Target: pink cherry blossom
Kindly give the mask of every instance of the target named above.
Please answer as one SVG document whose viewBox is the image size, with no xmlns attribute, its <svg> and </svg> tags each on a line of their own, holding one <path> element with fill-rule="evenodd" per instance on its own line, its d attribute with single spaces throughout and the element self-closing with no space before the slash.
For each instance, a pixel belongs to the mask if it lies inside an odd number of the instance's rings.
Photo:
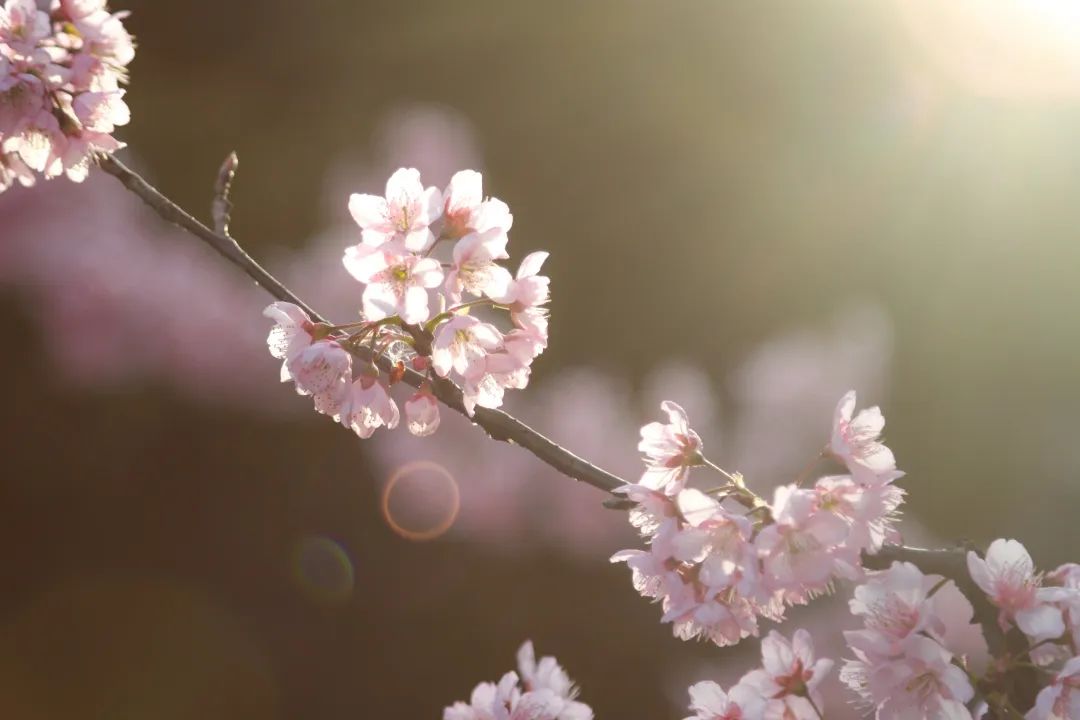
<svg viewBox="0 0 1080 720">
<path fill-rule="evenodd" d="M 507 672 L 498 683 L 480 683 L 473 691 L 468 704 L 459 701 L 444 710 L 443 720 L 510 720 L 510 707 L 520 695 L 520 691 L 517 687 L 518 679 L 514 672 Z"/>
<path fill-rule="evenodd" d="M 969 572 L 973 580 L 988 596 L 991 602 L 1000 609 L 999 622 L 1003 629 L 1007 629 L 1009 621 L 1014 621 L 1021 630 L 1032 639 L 1039 640 L 1059 637 L 1066 631 L 1061 609 L 1050 602 L 1062 595 L 1059 588 L 1042 588 L 1041 575 L 1036 573 L 1032 559 L 1022 544 L 1015 540 L 997 539 L 989 546 L 984 560 L 973 551 L 968 553 L 967 562 Z"/>
<path fill-rule="evenodd" d="M 538 308 L 533 308 L 527 311 L 513 315 L 513 321 L 516 327 L 504 335 L 503 344 L 507 352 L 522 363 L 528 364 L 537 357 L 548 347 L 548 319 L 545 311 Z"/>
<path fill-rule="evenodd" d="M 877 717 L 895 719 L 914 717 L 937 717 L 970 720 L 971 715 L 964 705 L 975 695 L 966 674 L 954 662 L 948 646 L 954 643 L 979 653 L 984 645 L 978 625 L 971 625 L 973 609 L 953 583 L 934 575 L 926 575 L 914 564 L 894 562 L 888 570 L 871 573 L 864 584 L 857 587 L 850 603 L 851 612 L 864 621 L 863 629 L 842 633 L 856 658 L 847 661 L 840 675 L 843 682 L 862 697 L 865 703 L 877 708 Z M 979 640 L 972 645 L 971 631 Z"/>
<path fill-rule="evenodd" d="M 275 358 L 287 361 L 301 352 L 311 344 L 313 324 L 303 310 L 291 303 L 280 301 L 267 306 L 263 313 L 267 317 L 275 321 L 275 325 L 271 330 L 267 338 L 267 343 L 271 355 Z"/>
<path fill-rule="evenodd" d="M 419 391 L 404 403 L 404 409 L 407 427 L 410 433 L 419 437 L 423 437 L 433 434 L 438 428 L 440 422 L 439 405 L 437 400 L 429 392 Z"/>
<path fill-rule="evenodd" d="M 132 41 L 122 22 L 127 13 L 108 14 L 103 2 L 71 2 L 46 4 L 47 13 L 33 0 L 7 0 L 0 9 L 0 159 L 0 192 L 17 180 L 24 185 L 32 184 L 37 173 L 48 179 L 64 175 L 74 182 L 83 182 L 89 171 L 91 154 L 95 151 L 111 152 L 124 146 L 109 134 L 131 119 L 119 85 L 126 80 L 125 67 L 134 56 Z"/>
<path fill-rule="evenodd" d="M 343 380 L 351 380 L 352 357 L 338 342 L 331 340 L 321 340 L 308 345 L 286 361 L 286 369 L 296 385 L 298 393 L 306 395 L 319 395 L 328 393 Z"/>
<path fill-rule="evenodd" d="M 73 22 L 84 38 L 90 54 L 125 67 L 134 58 L 134 46 L 132 38 L 122 23 L 129 13 L 123 11 L 110 14 L 106 12 L 97 12 Z"/>
<path fill-rule="evenodd" d="M 541 250 L 528 255 L 522 260 L 515 278 L 509 284 L 504 293 L 492 297 L 500 304 L 509 306 L 514 314 L 546 303 L 550 300 L 549 278 L 539 275 L 539 271 L 550 254 Z"/>
<path fill-rule="evenodd" d="M 751 541 L 752 525 L 745 516 L 728 511 L 720 502 L 695 489 L 683 489 L 676 498 L 676 504 L 687 525 L 674 541 L 675 557 L 681 561 L 700 563 L 697 580 L 712 591 L 735 589 L 743 597 L 757 597 L 759 577 L 756 551 Z"/>
<path fill-rule="evenodd" d="M 757 690 L 746 684 L 739 683 L 726 692 L 716 682 L 704 681 L 695 684 L 688 689 L 691 699 L 690 708 L 696 714 L 684 720 L 762 720 L 764 716 L 766 701 Z"/>
<path fill-rule="evenodd" d="M 517 651 L 518 673 L 526 690 L 549 689 L 564 697 L 573 694 L 575 689 L 565 670 L 560 666 L 555 658 L 550 656 L 542 657 L 538 664 L 533 645 L 531 641 L 526 641 Z"/>
<path fill-rule="evenodd" d="M 433 370 L 442 377 L 448 376 L 453 370 L 467 379 L 482 376 L 486 370 L 484 361 L 487 355 L 499 348 L 502 338 L 498 330 L 491 324 L 485 323 L 470 315 L 456 315 L 435 330 L 431 358 Z"/>
<path fill-rule="evenodd" d="M 112 133 L 117 125 L 126 125 L 130 120 L 130 112 L 126 104 L 123 100 L 124 90 L 109 92 L 83 92 L 72 103 L 74 113 L 86 130 L 99 133 Z"/>
<path fill-rule="evenodd" d="M 1080 648 L 1080 565 L 1073 563 L 1066 563 L 1048 574 L 1045 579 L 1045 584 L 1059 588 L 1054 597 L 1047 599 L 1051 603 L 1061 609 L 1063 617 L 1073 648 Z M 1054 646 L 1043 646 L 1049 650 Z"/>
<path fill-rule="evenodd" d="M 0 78 L 0 142 L 5 153 L 15 154 L 17 145 L 23 142 L 21 135 L 30 128 L 34 120 L 49 112 L 48 101 L 48 89 L 44 81 L 35 74 L 14 72 L 12 67 L 0 58 L 0 70 L 5 71 Z"/>
<path fill-rule="evenodd" d="M 272 356 L 283 360 L 280 376 L 282 382 L 294 380 L 298 394 L 312 395 L 316 412 L 337 417 L 348 398 L 352 379 L 352 357 L 337 341 L 329 339 L 313 340 L 316 328 L 303 310 L 291 303 L 280 301 L 272 304 L 264 310 L 264 315 L 274 320 L 276 324 L 269 333 L 267 343 Z"/>
<path fill-rule="evenodd" d="M 696 582 L 684 582 L 669 585 L 661 606 L 665 611 L 660 621 L 664 623 L 671 623 L 674 636 L 684 640 L 699 638 L 710 641 L 721 647 L 735 644 L 744 638 L 758 633 L 757 610 L 749 600 L 735 593 L 722 591 L 713 592 Z"/>
<path fill-rule="evenodd" d="M 945 625 L 928 593 L 941 578 L 925 575 L 912 563 L 894 562 L 888 570 L 872 574 L 865 583 L 856 587 L 853 598 L 849 603 L 852 614 L 863 619 L 865 626 L 864 630 L 846 631 L 844 635 L 849 645 L 871 659 L 879 661 L 903 654 L 905 642 L 919 633 L 930 635 L 940 640 L 944 637 Z"/>
<path fill-rule="evenodd" d="M 904 654 L 883 662 L 869 662 L 858 649 L 854 651 L 858 659 L 846 663 L 840 675 L 845 684 L 860 694 L 867 703 L 877 706 L 877 717 L 881 720 L 904 720 L 915 717 L 968 720 L 972 717 L 964 705 L 974 697 L 974 691 L 964 671 L 953 663 L 953 655 L 933 638 L 915 634 L 904 645 Z"/>
<path fill-rule="evenodd" d="M 681 579 L 667 567 L 671 558 L 654 544 L 647 550 L 637 550 L 633 549 L 621 550 L 611 556 L 610 563 L 624 562 L 631 571 L 632 585 L 636 591 L 646 598 L 663 598 L 668 587 L 680 584 Z"/>
<path fill-rule="evenodd" d="M 338 377 L 331 385 L 321 392 L 315 393 L 312 396 L 314 409 L 319 413 L 340 419 L 341 412 L 349 398 L 352 388 L 353 380 L 348 372 Z"/>
<path fill-rule="evenodd" d="M 370 375 L 361 374 L 351 385 L 338 413 L 338 419 L 341 424 L 350 428 L 361 438 L 369 438 L 379 427 L 384 426 L 388 429 L 394 429 L 398 424 L 400 417 L 399 410 L 396 404 L 390 397 L 385 387 L 377 378 Z"/>
<path fill-rule="evenodd" d="M 48 14 L 38 9 L 35 0 L 8 0 L 0 10 L 0 43 L 4 49 L 15 55 L 31 56 L 39 43 L 51 34 L 51 29 Z"/>
<path fill-rule="evenodd" d="M 48 110 L 42 110 L 24 119 L 19 133 L 8 137 L 4 142 L 3 147 L 5 151 L 18 155 L 27 167 L 51 179 L 63 173 L 63 164 L 60 157 L 65 141 L 57 118 Z"/>
<path fill-rule="evenodd" d="M 436 240 L 429 226 L 440 217 L 443 203 L 441 193 L 435 187 L 423 188 L 418 170 L 402 168 L 395 172 L 386 183 L 385 198 L 364 194 L 353 194 L 349 201 L 349 211 L 362 230 L 363 241 L 367 246 L 378 247 L 393 240 L 409 251 L 422 252 L 428 249 Z"/>
<path fill-rule="evenodd" d="M 640 448 L 651 466 L 640 483 L 616 490 L 635 501 L 630 520 L 650 543 L 647 551 L 624 550 L 612 557 L 612 562 L 625 562 L 631 568 L 635 590 L 662 603 L 662 621 L 672 623 L 674 633 L 680 638 L 702 637 L 724 646 L 758 633 L 757 617 L 782 621 L 787 604 L 802 604 L 827 591 L 837 577 L 862 578 L 861 551 L 878 549 L 886 539 L 894 536 L 891 526 L 904 492 L 890 483 L 900 474 L 897 470 L 861 483 L 854 475 L 821 478 L 811 489 L 788 485 L 777 488 L 771 506 L 755 499 L 738 476 L 729 476 L 729 485 L 716 489 L 717 497 L 684 485 L 688 466 L 703 463 L 700 440 L 689 428 L 685 412 L 666 402 L 670 423 L 654 423 L 643 428 Z"/>
<path fill-rule="evenodd" d="M 543 657 L 537 664 L 531 642 L 527 642 L 517 651 L 521 683 L 517 673 L 511 672 L 505 674 L 498 684 L 482 683 L 475 688 L 468 703 L 458 702 L 444 710 L 443 720 L 592 720 L 594 714 L 588 706 L 575 700 L 578 691 L 554 657 Z"/>
<path fill-rule="evenodd" d="M 451 307 L 432 318 L 431 292 L 443 282 L 443 262 L 410 249 L 408 238 L 368 220 L 365 214 L 375 202 L 368 196 L 352 196 L 352 210 L 365 229 L 364 243 L 346 248 L 342 261 L 348 273 L 363 284 L 361 322 L 319 328 L 319 335 L 338 343 L 363 343 L 395 362 L 408 360 L 415 371 L 428 375 L 429 382 L 439 375 L 460 386 L 464 412 L 471 418 L 477 407 L 494 408 L 501 406 L 507 389 L 523 389 L 529 382 L 532 361 L 547 347 L 548 311 L 539 307 L 504 308 L 493 304 L 480 312 L 508 311 L 514 327 L 504 336 L 496 326 L 468 314 L 472 307 Z M 466 193 L 462 195 L 449 203 L 459 220 L 468 216 L 469 232 L 456 241 L 447 288 L 452 297 L 462 292 L 500 294 L 510 284 L 509 274 L 493 262 L 506 256 L 506 232 L 511 220 L 495 201 L 486 200 L 465 212 Z M 341 418 L 366 438 L 380 422 L 391 427 L 398 422 L 396 405 L 377 396 L 380 391 L 364 381 L 345 390 L 332 372 L 328 372 L 313 349 L 296 363 L 297 373 L 305 369 L 318 387 L 307 388 L 308 382 L 298 382 L 298 390 L 312 393 L 316 411 Z M 393 222 L 412 223 L 419 215 L 414 201 L 419 194 L 419 175 L 403 169 L 391 177 L 387 198 L 378 199 Z M 432 434 L 439 424 L 438 403 L 428 387 L 406 402 L 407 427 L 416 435 Z M 287 367 L 282 371 L 285 379 L 293 378 Z M 468 175 L 459 177 L 459 181 L 468 185 Z M 445 296 L 439 295 L 440 307 L 445 307 Z M 406 198 L 395 205 L 394 197 Z"/>
<path fill-rule="evenodd" d="M 757 614 L 760 609 L 751 599 L 739 593 L 755 594 L 756 561 L 745 540 L 749 527 L 743 518 L 707 518 L 695 508 L 690 512 L 698 516 L 696 528 L 684 524 L 679 515 L 660 521 L 647 551 L 625 550 L 612 555 L 611 562 L 625 562 L 631 568 L 634 587 L 642 595 L 660 600 L 664 612 L 660 621 L 672 624 L 673 634 L 681 639 L 706 638 L 721 646 L 734 644 L 744 637 L 757 634 Z M 693 491 L 684 491 L 690 495 L 681 498 L 683 509 L 700 504 Z"/>
<path fill-rule="evenodd" d="M 462 379 L 461 386 L 464 406 L 469 417 L 472 417 L 477 406 L 488 408 L 498 408 L 503 404 L 505 389 L 509 386 L 500 380 L 499 376 L 480 370 L 472 374 L 467 375 Z M 486 368 L 488 357 L 481 360 L 481 365 Z"/>
<path fill-rule="evenodd" d="M 76 20 L 82 19 L 93 14 L 104 10 L 106 4 L 106 0 L 60 0 L 61 9 L 69 19 Z"/>
<path fill-rule="evenodd" d="M 506 249 L 507 236 L 498 229 L 494 229 L 481 233 L 471 233 L 463 237 L 453 247 L 453 263 L 446 277 L 446 289 L 451 298 L 458 300 L 463 292 L 468 292 L 476 296 L 498 297 L 505 294 L 512 281 L 509 271 L 495 263 L 496 259 L 508 257 Z"/>
<path fill-rule="evenodd" d="M 16 182 L 25 187 L 33 185 L 35 180 L 32 170 L 16 154 L 0 152 L 0 192 L 4 191 Z"/>
<path fill-rule="evenodd" d="M 678 510 L 672 497 L 660 491 L 638 484 L 626 484 L 615 489 L 611 492 L 624 495 L 636 504 L 629 511 L 629 519 L 631 523 L 644 537 L 651 537 L 657 533 L 661 524 L 666 521 L 671 520 L 676 516 Z"/>
<path fill-rule="evenodd" d="M 494 198 L 483 199 L 482 178 L 481 173 L 471 170 L 463 170 L 454 174 L 443 194 L 445 201 L 441 237 L 452 240 L 462 238 L 470 233 L 486 234 L 490 232 L 505 237 L 511 228 L 513 219 L 506 204 Z"/>
<path fill-rule="evenodd" d="M 493 381 L 505 389 L 524 389 L 528 384 L 531 373 L 530 363 L 531 359 L 523 359 L 506 351 L 505 347 L 486 356 L 484 363 L 485 372 L 490 375 Z"/>
<path fill-rule="evenodd" d="M 862 551 L 876 552 L 888 541 L 899 541 L 898 534 L 894 527 L 905 494 L 902 489 L 888 483 L 867 486 L 858 482 L 851 476 L 828 476 L 817 479 L 814 486 L 818 507 L 837 516 L 848 525 L 847 536 L 837 554 L 837 559 L 844 565 L 843 570 L 850 579 L 857 579 Z"/>
<path fill-rule="evenodd" d="M 879 408 L 873 407 L 862 410 L 853 417 L 856 400 L 855 390 L 851 390 L 843 396 L 837 406 L 834 417 L 832 435 L 829 447 L 832 453 L 853 469 L 860 466 L 877 473 L 894 470 L 896 466 L 894 457 L 891 451 L 878 440 L 885 422 Z"/>
<path fill-rule="evenodd" d="M 689 467 L 702 464 L 702 441 L 690 427 L 685 411 L 677 403 L 666 401 L 661 404 L 661 408 L 668 416 L 668 423 L 653 422 L 642 427 L 638 450 L 645 455 L 645 461 L 648 467 L 640 482 L 644 486 L 663 490 L 675 496 L 683 487 Z"/>
<path fill-rule="evenodd" d="M 94 151 L 112 152 L 125 146 L 109 134 L 84 130 L 63 136 L 63 141 L 54 144 L 54 151 L 57 155 L 57 162 L 54 168 L 58 171 L 62 170 L 65 176 L 73 182 L 80 183 L 88 177 L 91 165 L 91 158 Z M 51 176 L 46 171 L 46 177 Z"/>
<path fill-rule="evenodd" d="M 765 717 L 788 718 L 795 720 L 818 720 L 823 703 L 819 689 L 821 683 L 833 667 L 833 661 L 825 658 L 816 659 L 812 639 L 805 629 L 797 629 L 790 640 L 774 630 L 761 641 L 762 668 L 748 672 L 740 682 L 757 691 L 767 701 Z"/>
<path fill-rule="evenodd" d="M 835 569 L 836 552 L 847 537 L 848 525 L 835 514 L 820 509 L 813 490 L 788 485 L 776 488 L 772 510 L 774 521 L 761 530 L 755 541 L 760 556 L 767 584 L 774 588 L 785 592 L 785 598 L 790 602 L 805 602 L 812 594 L 824 591 Z"/>
<path fill-rule="evenodd" d="M 1038 693 L 1035 704 L 1025 715 L 1026 720 L 1072 720 L 1080 717 L 1080 657 L 1073 657 L 1066 662 L 1062 670 L 1056 674 L 1050 683 Z"/>
<path fill-rule="evenodd" d="M 346 269 L 359 281 L 366 284 L 362 297 L 364 315 L 370 320 L 381 320 L 398 314 L 405 323 L 413 324 L 425 321 L 430 317 L 427 289 L 436 287 L 442 282 L 443 274 L 438 261 L 401 251 L 395 245 L 385 244 L 376 248 L 366 245 L 359 245 L 347 248 L 343 260 Z"/>
</svg>

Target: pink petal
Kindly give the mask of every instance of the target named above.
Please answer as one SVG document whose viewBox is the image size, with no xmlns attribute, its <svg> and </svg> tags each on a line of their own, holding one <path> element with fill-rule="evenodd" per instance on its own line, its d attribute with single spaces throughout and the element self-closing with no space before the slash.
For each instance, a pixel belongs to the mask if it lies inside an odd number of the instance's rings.
<svg viewBox="0 0 1080 720">
<path fill-rule="evenodd" d="M 527 277 L 534 276 L 538 274 L 543 264 L 549 256 L 549 253 L 545 251 L 537 251 L 526 256 L 522 261 L 519 267 L 516 278 L 521 279 Z"/>
<path fill-rule="evenodd" d="M 382 250 L 366 244 L 362 244 L 346 248 L 343 263 L 347 271 L 357 280 L 364 283 L 370 283 L 374 275 L 384 270 L 389 266 L 386 255 Z"/>
<path fill-rule="evenodd" d="M 362 228 L 366 229 L 371 228 L 385 230 L 387 219 L 387 205 L 385 199 L 370 194 L 352 194 L 349 199 L 348 208 L 355 222 Z"/>
</svg>

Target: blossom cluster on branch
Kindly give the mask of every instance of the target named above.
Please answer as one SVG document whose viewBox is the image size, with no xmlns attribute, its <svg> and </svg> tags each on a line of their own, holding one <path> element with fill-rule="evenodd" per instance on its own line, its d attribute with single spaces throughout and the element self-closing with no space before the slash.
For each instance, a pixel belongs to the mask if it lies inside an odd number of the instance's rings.
<svg viewBox="0 0 1080 720">
<path fill-rule="evenodd" d="M 34 184 L 37 172 L 47 179 L 63 174 L 78 183 L 89 173 L 91 154 L 95 151 L 114 151 L 123 145 L 111 136 L 116 127 L 128 123 L 130 116 L 120 85 L 126 81 L 126 67 L 134 57 L 134 44 L 122 22 L 127 12 L 109 13 L 105 0 L 50 0 L 46 12 L 33 0 L 7 0 L 0 10 L 0 192 L 17 182 L 25 186 Z"/>
<path fill-rule="evenodd" d="M 495 408 L 502 404 L 505 389 L 526 387 L 532 362 L 548 345 L 548 278 L 538 273 L 548 253 L 535 251 L 523 259 L 515 276 L 496 261 L 509 258 L 506 248 L 513 218 L 505 202 L 483 196 L 481 174 L 468 170 L 456 173 L 444 192 L 422 185 L 418 170 L 402 168 L 387 181 L 385 197 L 354 193 L 348 206 L 361 231 L 362 242 L 346 249 L 343 260 L 346 270 L 363 285 L 361 321 L 335 326 L 313 323 L 298 306 L 278 301 L 265 310 L 276 323 L 267 340 L 273 356 L 283 360 L 281 379 L 294 381 L 298 393 L 313 396 L 316 411 L 332 416 L 361 437 L 370 437 L 378 427 L 396 428 L 400 420 L 400 411 L 388 389 L 402 378 L 407 364 L 428 378 L 404 404 L 407 428 L 418 437 L 432 434 L 439 425 L 439 404 L 432 389 L 434 383 L 451 381 L 460 386 L 465 409 L 471 416 L 476 406 Z M 385 378 L 370 360 L 354 368 L 353 357 L 365 345 L 375 356 L 387 352 L 397 365 Z M 505 332 L 473 312 L 507 312 L 512 327 Z M 443 261 L 435 254 L 443 242 L 450 246 Z"/>
<path fill-rule="evenodd" d="M 623 550 L 612 557 L 613 562 L 626 562 L 632 571 L 634 588 L 662 604 L 664 622 L 672 622 L 675 635 L 682 638 L 704 637 L 723 647 L 758 633 L 758 617 L 781 622 L 787 605 L 802 604 L 827 591 L 836 578 L 859 578 L 861 552 L 878 550 L 886 540 L 897 538 L 892 525 L 904 493 L 892 482 L 902 476 L 890 451 L 877 439 L 885 421 L 876 407 L 853 416 L 856 396 L 850 391 L 837 406 L 829 452 L 846 463 L 850 474 L 826 476 L 805 488 L 800 481 L 777 487 L 771 503 L 751 492 L 740 474 L 724 471 L 704 457 L 702 444 L 681 407 L 668 401 L 663 404 L 669 422 L 645 425 L 640 445 L 647 467 L 639 482 L 617 489 L 635 503 L 629 518 L 650 545 L 647 550 Z M 686 485 L 692 467 L 706 467 L 719 473 L 723 484 L 706 492 Z"/>
</svg>

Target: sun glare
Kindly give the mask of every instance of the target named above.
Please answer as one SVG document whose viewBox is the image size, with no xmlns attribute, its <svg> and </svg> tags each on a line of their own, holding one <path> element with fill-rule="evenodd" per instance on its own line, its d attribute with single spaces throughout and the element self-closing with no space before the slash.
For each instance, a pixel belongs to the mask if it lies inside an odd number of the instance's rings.
<svg viewBox="0 0 1080 720">
<path fill-rule="evenodd" d="M 1080 2 L 1068 0 L 899 0 L 895 4 L 916 45 L 925 52 L 929 60 L 951 79 L 976 94 L 1000 98 L 1071 98 L 1080 95 Z"/>
</svg>

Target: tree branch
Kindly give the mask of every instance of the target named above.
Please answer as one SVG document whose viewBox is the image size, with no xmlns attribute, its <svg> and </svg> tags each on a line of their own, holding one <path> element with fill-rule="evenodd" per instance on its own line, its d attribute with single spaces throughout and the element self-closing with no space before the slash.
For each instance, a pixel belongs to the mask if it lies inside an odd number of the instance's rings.
<svg viewBox="0 0 1080 720">
<path fill-rule="evenodd" d="M 161 217 L 196 236 L 241 270 L 276 299 L 294 304 L 304 310 L 313 321 L 327 323 L 325 319 L 250 257 L 231 236 L 211 229 L 173 202 L 127 166 L 110 154 L 100 154 L 97 159 L 100 168 L 117 179 Z M 481 428 L 493 439 L 521 446 L 550 466 L 567 476 L 586 483 L 608 493 L 626 483 L 623 479 L 590 463 L 503 411 L 478 407 L 470 420 Z M 433 392 L 440 401 L 452 409 L 467 416 L 460 389 L 448 380 L 434 382 Z M 375 362 L 384 372 L 392 369 L 392 362 L 384 354 L 373 358 L 370 350 L 364 346 L 355 353 L 363 359 Z M 427 378 L 408 368 L 402 380 L 413 387 L 419 387 Z M 228 171 L 229 160 L 219 174 L 217 198 L 222 197 L 220 180 Z M 221 228 L 220 219 L 214 218 Z"/>
<path fill-rule="evenodd" d="M 219 172 L 212 212 L 218 231 L 212 230 L 166 197 L 135 172 L 111 155 L 103 154 L 98 157 L 99 166 L 139 197 L 162 218 L 190 232 L 243 271 L 274 298 L 299 306 L 316 322 L 328 322 L 251 258 L 227 232 L 228 207 L 228 185 L 235 170 L 235 155 L 228 157 Z M 1006 636 L 997 624 L 997 611 L 971 579 L 967 569 L 966 555 L 970 548 L 965 546 L 947 549 L 926 549 L 887 544 L 876 555 L 863 554 L 862 562 L 870 570 L 886 569 L 895 561 L 912 562 L 925 573 L 939 575 L 953 580 L 974 606 L 975 620 L 982 625 L 991 652 L 995 655 L 1017 650 L 1016 638 Z M 590 463 L 503 411 L 478 407 L 470 420 L 481 428 L 493 439 L 520 446 L 557 471 L 609 493 L 627 482 L 622 479 Z M 435 378 L 432 389 L 437 398 L 448 407 L 467 416 L 460 389 L 447 379 Z M 394 364 L 384 353 L 374 357 L 369 347 L 354 348 L 354 354 L 388 372 Z M 414 388 L 429 380 L 413 369 L 406 369 L 402 380 Z M 625 509 L 634 505 L 622 497 L 610 497 L 603 503 L 608 508 Z"/>
</svg>

